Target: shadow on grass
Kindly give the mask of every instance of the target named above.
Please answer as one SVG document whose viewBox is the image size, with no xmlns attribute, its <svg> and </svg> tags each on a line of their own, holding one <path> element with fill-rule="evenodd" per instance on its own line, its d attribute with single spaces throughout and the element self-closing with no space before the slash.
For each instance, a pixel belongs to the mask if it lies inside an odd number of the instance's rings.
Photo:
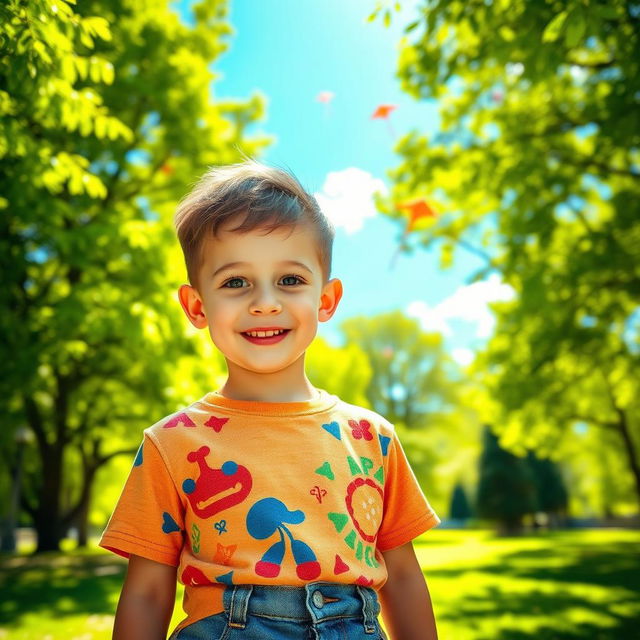
<svg viewBox="0 0 640 640">
<path fill-rule="evenodd" d="M 14 627 L 19 625 L 21 615 L 42 613 L 44 617 L 51 618 L 77 614 L 114 614 L 115 605 L 123 580 L 126 562 L 98 550 L 69 553 L 50 553 L 33 556 L 0 556 L 0 591 L 3 595 L 0 604 L 0 625 L 10 623 Z"/>
<path fill-rule="evenodd" d="M 460 626 L 473 630 L 476 640 L 529 640 L 541 638 L 548 640 L 633 640 L 640 637 L 640 559 L 637 540 L 594 541 L 562 532 L 534 538 L 541 544 L 539 548 L 511 551 L 501 550 L 500 539 L 487 540 L 486 554 L 466 568 L 430 568 L 429 579 L 440 577 L 457 581 L 460 593 L 465 593 L 465 575 L 469 576 L 469 583 L 473 584 L 479 575 L 483 578 L 482 584 L 470 588 L 465 596 L 455 601 L 455 606 L 443 607 L 440 617 L 453 627 Z M 476 620 L 495 620 L 494 633 L 486 633 Z M 518 580 L 540 582 L 540 588 L 518 588 Z M 521 625 L 510 624 L 510 619 L 529 619 Z M 504 584 L 486 584 L 493 579 Z"/>
</svg>

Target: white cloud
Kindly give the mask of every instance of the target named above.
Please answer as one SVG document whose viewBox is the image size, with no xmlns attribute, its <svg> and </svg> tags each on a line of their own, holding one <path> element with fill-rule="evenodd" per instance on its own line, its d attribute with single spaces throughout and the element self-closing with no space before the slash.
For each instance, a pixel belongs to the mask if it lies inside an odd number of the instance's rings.
<svg viewBox="0 0 640 640">
<path fill-rule="evenodd" d="M 452 331 L 448 321 L 455 319 L 476 324 L 476 337 L 485 338 L 491 335 L 495 324 L 494 316 L 488 306 L 489 302 L 500 301 L 507 301 L 513 299 L 515 292 L 510 286 L 501 282 L 499 277 L 494 274 L 484 281 L 477 282 L 470 285 L 458 288 L 453 294 L 432 308 L 423 301 L 413 301 L 407 308 L 408 315 L 419 320 L 423 329 L 427 331 L 437 331 L 446 336 L 452 336 Z"/>
<path fill-rule="evenodd" d="M 475 353 L 471 349 L 465 348 L 454 348 L 451 353 L 452 356 L 455 361 L 462 366 L 466 366 L 470 364 L 475 358 Z"/>
<path fill-rule="evenodd" d="M 380 192 L 385 195 L 389 192 L 382 179 L 375 178 L 369 173 L 356 167 L 350 167 L 342 171 L 329 172 L 322 187 L 322 191 L 314 194 L 321 209 L 336 227 L 342 228 L 348 233 L 353 233 L 360 230 L 363 226 L 366 218 L 373 217 L 376 213 L 373 198 L 374 192 Z"/>
</svg>

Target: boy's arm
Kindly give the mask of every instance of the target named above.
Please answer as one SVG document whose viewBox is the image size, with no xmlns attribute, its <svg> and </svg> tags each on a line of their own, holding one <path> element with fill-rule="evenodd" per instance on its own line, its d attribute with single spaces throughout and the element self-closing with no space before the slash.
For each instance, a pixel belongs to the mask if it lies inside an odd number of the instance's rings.
<svg viewBox="0 0 640 640">
<path fill-rule="evenodd" d="M 163 564 L 135 555 L 131 555 L 125 580 L 120 597 L 116 614 L 113 635 L 113 640 L 165 640 L 174 607 L 176 590 L 176 567 Z"/>
<path fill-rule="evenodd" d="M 384 622 L 392 638 L 396 640 L 437 640 L 436 625 L 429 592 L 411 542 L 383 553 L 388 572 L 388 580 L 379 592 Z"/>
</svg>

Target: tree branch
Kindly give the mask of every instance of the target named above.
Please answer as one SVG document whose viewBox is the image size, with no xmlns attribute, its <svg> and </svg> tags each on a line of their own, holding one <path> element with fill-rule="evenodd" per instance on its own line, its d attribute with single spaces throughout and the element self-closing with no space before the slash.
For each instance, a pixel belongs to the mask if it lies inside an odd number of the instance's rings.
<svg viewBox="0 0 640 640">
<path fill-rule="evenodd" d="M 25 409 L 25 413 L 30 427 L 34 433 L 40 449 L 45 456 L 51 447 L 47 440 L 42 417 L 39 409 L 34 399 L 28 395 L 23 395 L 23 401 Z"/>
<path fill-rule="evenodd" d="M 618 64 L 618 62 L 615 58 L 605 61 L 597 61 L 591 62 L 579 61 L 574 59 L 568 58 L 567 61 L 569 65 L 590 69 L 596 70 L 600 70 L 609 68 Z"/>
<path fill-rule="evenodd" d="M 584 156 L 580 157 L 573 151 L 569 154 L 564 154 L 558 150 L 550 151 L 549 156 L 556 160 L 565 164 L 570 164 L 584 168 L 595 168 L 605 173 L 640 179 L 640 173 L 611 166 L 599 161 Z"/>
</svg>

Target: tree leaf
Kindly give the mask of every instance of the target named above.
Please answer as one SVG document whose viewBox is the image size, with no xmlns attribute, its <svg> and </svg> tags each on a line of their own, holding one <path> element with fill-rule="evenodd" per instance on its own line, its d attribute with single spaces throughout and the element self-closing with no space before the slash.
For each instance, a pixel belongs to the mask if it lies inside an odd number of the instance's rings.
<svg viewBox="0 0 640 640">
<path fill-rule="evenodd" d="M 542 42 L 554 42 L 558 39 L 568 17 L 568 10 L 564 10 L 557 14 L 546 26 L 542 34 Z"/>
</svg>

